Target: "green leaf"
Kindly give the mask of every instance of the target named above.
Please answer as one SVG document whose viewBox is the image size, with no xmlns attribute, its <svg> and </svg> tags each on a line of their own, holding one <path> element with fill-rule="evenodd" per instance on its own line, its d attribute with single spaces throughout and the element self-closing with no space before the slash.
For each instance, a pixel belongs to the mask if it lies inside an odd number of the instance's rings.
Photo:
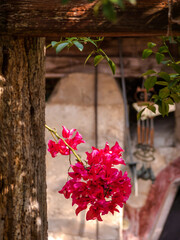
<svg viewBox="0 0 180 240">
<path fill-rule="evenodd" d="M 155 94 L 150 98 L 155 99 L 157 99 L 155 100 L 159 99 L 159 96 L 156 94 Z"/>
<path fill-rule="evenodd" d="M 158 75 L 163 79 L 169 82 L 170 81 L 170 77 L 168 73 L 164 72 L 159 72 Z"/>
<path fill-rule="evenodd" d="M 116 66 L 114 62 L 110 59 L 109 58 L 108 63 L 109 65 L 113 74 L 115 74 L 116 68 Z"/>
<path fill-rule="evenodd" d="M 150 88 L 151 89 L 155 84 L 157 80 L 157 77 L 155 76 L 150 76 L 150 77 L 146 79 L 144 85 L 147 90 L 148 92 Z"/>
<path fill-rule="evenodd" d="M 159 53 L 167 53 L 168 51 L 168 47 L 167 46 L 163 46 L 159 48 Z"/>
<path fill-rule="evenodd" d="M 166 87 L 162 88 L 159 92 L 159 94 L 160 98 L 165 98 L 169 96 L 170 92 L 171 91 L 167 88 L 169 87 Z"/>
<path fill-rule="evenodd" d="M 97 55 L 96 57 L 95 55 L 94 62 L 94 66 L 97 66 L 104 58 L 105 57 L 101 55 Z"/>
<path fill-rule="evenodd" d="M 146 108 L 144 108 L 139 112 L 138 112 L 137 116 L 137 120 L 140 120 L 142 114 Z"/>
<path fill-rule="evenodd" d="M 149 105 L 147 108 L 153 112 L 155 113 L 156 111 L 156 109 L 154 105 Z"/>
<path fill-rule="evenodd" d="M 173 98 L 173 99 L 175 103 L 179 103 L 180 101 L 180 96 L 178 96 L 178 95 L 174 93 L 175 94 L 170 94 L 170 97 Z"/>
<path fill-rule="evenodd" d="M 142 54 L 142 58 L 144 59 L 148 57 L 152 54 L 153 51 L 150 49 L 144 49 L 144 50 Z"/>
<path fill-rule="evenodd" d="M 87 62 L 94 52 L 93 50 L 88 56 L 86 59 L 84 64 L 88 63 Z"/>
<path fill-rule="evenodd" d="M 156 46 L 156 44 L 152 42 L 148 42 L 147 45 L 149 49 L 150 49 Z"/>
<path fill-rule="evenodd" d="M 68 42 L 72 42 L 74 40 L 78 40 L 78 38 L 76 37 L 72 37 L 70 38 L 66 38 Z"/>
<path fill-rule="evenodd" d="M 169 84 L 167 82 L 163 81 L 157 81 L 156 84 L 159 85 L 167 86 Z"/>
<path fill-rule="evenodd" d="M 117 4 L 122 8 L 124 9 L 124 0 L 110 0 L 110 2 L 114 3 L 112 4 Z M 128 1 L 130 2 L 131 0 Z"/>
<path fill-rule="evenodd" d="M 164 60 L 166 61 L 161 61 L 162 64 L 166 65 L 170 63 L 172 63 L 172 61 L 170 60 Z"/>
<path fill-rule="evenodd" d="M 81 51 L 82 51 L 84 47 L 81 43 L 77 41 L 73 41 L 74 45 Z"/>
<path fill-rule="evenodd" d="M 180 64 L 173 63 L 175 64 L 172 64 L 173 69 L 178 73 L 180 74 Z"/>
<path fill-rule="evenodd" d="M 87 37 L 86 37 L 83 39 L 87 42 L 90 42 L 91 43 L 97 47 L 97 45 L 91 38 Z"/>
<path fill-rule="evenodd" d="M 108 2 L 104 4 L 103 4 L 102 8 L 104 16 L 109 20 L 111 21 L 115 21 L 116 19 L 116 14 L 113 4 L 114 3 Z"/>
<path fill-rule="evenodd" d="M 178 80 L 171 80 L 171 81 L 168 85 L 169 90 L 170 89 L 175 86 L 178 82 Z"/>
<path fill-rule="evenodd" d="M 67 42 L 59 44 L 56 48 L 56 53 L 58 53 L 64 49 L 65 47 L 69 45 L 69 44 L 70 43 Z"/>
<path fill-rule="evenodd" d="M 165 103 L 172 105 L 174 105 L 174 103 L 172 99 L 171 98 L 167 98 L 163 100 Z"/>
<path fill-rule="evenodd" d="M 54 41 L 51 42 L 52 47 L 53 47 L 59 42 Z"/>
<path fill-rule="evenodd" d="M 156 54 L 156 60 L 159 65 L 163 60 L 165 56 L 163 55 L 165 54 L 162 54 L 158 52 Z"/>
<path fill-rule="evenodd" d="M 154 70 L 150 70 L 146 71 L 146 72 L 141 75 L 144 76 L 150 75 L 156 73 Z"/>
<path fill-rule="evenodd" d="M 166 103 L 162 101 L 160 105 L 159 103 L 158 109 L 160 113 L 161 113 L 163 117 L 166 115 L 168 115 L 169 109 L 169 105 Z"/>
<path fill-rule="evenodd" d="M 175 78 L 179 76 L 179 74 L 177 73 L 172 73 L 174 74 L 169 74 L 171 79 L 173 80 Z"/>
</svg>

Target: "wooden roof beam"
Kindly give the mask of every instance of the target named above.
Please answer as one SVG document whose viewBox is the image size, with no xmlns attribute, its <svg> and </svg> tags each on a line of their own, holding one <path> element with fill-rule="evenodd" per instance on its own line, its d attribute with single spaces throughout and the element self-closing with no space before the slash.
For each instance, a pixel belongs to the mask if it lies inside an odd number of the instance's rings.
<svg viewBox="0 0 180 240">
<path fill-rule="evenodd" d="M 117 10 L 118 14 L 118 19 L 116 23 L 112 23 L 106 20 L 101 13 L 96 17 L 94 16 L 93 11 L 94 3 L 90 3 L 86 0 L 72 1 L 66 5 L 62 5 L 60 0 L 55 0 L 51 1 L 47 0 L 1 0 L 0 7 L 0 35 L 36 36 L 48 37 L 71 36 L 119 36 L 157 36 L 166 35 L 168 22 L 168 7 L 167 0 L 162 1 L 156 0 L 138 0 L 135 6 L 128 4 L 127 3 L 125 11 L 118 8 Z M 178 18 L 180 14 L 180 1 L 173 0 L 172 13 L 173 21 L 172 25 L 173 35 L 180 35 L 180 26 L 178 22 Z"/>
</svg>

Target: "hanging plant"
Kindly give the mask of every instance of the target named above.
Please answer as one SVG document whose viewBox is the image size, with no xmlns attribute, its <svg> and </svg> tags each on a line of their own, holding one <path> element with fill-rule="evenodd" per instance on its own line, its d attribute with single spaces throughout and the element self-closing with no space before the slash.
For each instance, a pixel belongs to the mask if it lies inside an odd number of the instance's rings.
<svg viewBox="0 0 180 240">
<path fill-rule="evenodd" d="M 163 45 L 154 50 L 154 47 L 156 47 L 155 43 L 150 42 L 147 44 L 148 48 L 144 50 L 142 54 L 142 58 L 145 59 L 154 54 L 157 64 L 161 64 L 166 66 L 169 70 L 166 72 L 157 72 L 152 69 L 150 69 L 141 75 L 147 77 L 144 84 L 144 85 L 148 92 L 153 86 L 157 85 L 163 86 L 158 93 L 153 95 L 151 99 L 151 103 L 147 103 L 145 104 L 148 109 L 155 113 L 156 111 L 155 104 L 158 105 L 158 109 L 162 116 L 168 115 L 169 109 L 169 105 L 173 105 L 176 103 L 180 102 L 180 61 L 176 61 L 172 55 L 170 49 L 167 44 L 167 41 L 171 43 L 176 44 L 180 47 L 180 37 L 162 37 Z M 143 108 L 138 114 L 137 118 L 140 119 L 143 112 L 146 108 Z M 173 71 L 170 73 L 168 72 Z"/>
</svg>

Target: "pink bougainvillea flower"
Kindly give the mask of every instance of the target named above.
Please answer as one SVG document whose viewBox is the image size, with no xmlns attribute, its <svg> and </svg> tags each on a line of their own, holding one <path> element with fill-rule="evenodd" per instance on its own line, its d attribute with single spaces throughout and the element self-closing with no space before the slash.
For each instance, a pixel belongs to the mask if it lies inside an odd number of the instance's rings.
<svg viewBox="0 0 180 240">
<path fill-rule="evenodd" d="M 62 131 L 62 135 L 66 143 L 75 150 L 77 150 L 77 146 L 82 143 L 86 143 L 85 142 L 82 137 L 80 133 L 79 135 L 79 132 L 76 132 L 75 136 L 73 138 L 73 133 L 77 130 L 75 129 L 68 130 L 65 126 L 62 126 L 63 130 Z M 53 142 L 55 141 L 49 140 L 48 145 L 48 150 L 51 154 L 53 158 L 59 153 L 63 155 L 69 155 L 71 152 L 67 145 L 66 145 L 62 139 L 59 139 L 58 143 Z"/>
<path fill-rule="evenodd" d="M 62 129 L 62 134 L 63 138 L 70 138 L 76 130 L 77 129 L 73 129 L 69 130 L 64 126 L 62 126 L 63 130 Z"/>
<path fill-rule="evenodd" d="M 110 148 L 107 142 L 104 149 L 98 149 L 93 147 L 91 153 L 87 153 L 87 165 L 82 164 L 84 163 L 79 162 L 74 165 L 71 165 L 73 171 L 69 173 L 70 179 L 59 192 L 67 198 L 72 198 L 72 205 L 77 204 L 76 215 L 83 210 L 88 209 L 86 216 L 86 220 L 92 220 L 96 219 L 102 222 L 102 215 L 109 213 L 110 211 L 113 215 L 115 211 L 118 212 L 118 206 L 123 208 L 123 204 L 125 204 L 129 197 L 131 193 L 131 184 L 130 179 L 127 175 L 127 172 L 123 173 L 113 166 L 116 165 L 121 164 L 125 165 L 122 155 L 123 150 L 116 141 L 114 146 Z M 82 142 L 81 138 L 78 134 L 75 138 Z"/>
<path fill-rule="evenodd" d="M 94 164 L 98 163 L 107 164 L 111 166 L 112 165 L 116 165 L 121 164 L 125 165 L 125 163 L 123 159 L 122 160 L 122 155 L 123 149 L 119 146 L 120 145 L 116 142 L 114 146 L 111 148 L 109 148 L 109 144 L 107 142 L 104 149 L 100 149 L 100 150 L 96 148 L 92 147 L 92 150 L 94 150 L 90 153 L 86 152 L 87 156 L 88 164 L 90 164 L 90 166 L 93 162 Z"/>
<path fill-rule="evenodd" d="M 54 158 L 57 154 L 59 151 L 59 145 L 55 142 L 51 140 L 49 140 L 48 145 L 48 151 L 52 154 L 50 155 Z"/>
</svg>

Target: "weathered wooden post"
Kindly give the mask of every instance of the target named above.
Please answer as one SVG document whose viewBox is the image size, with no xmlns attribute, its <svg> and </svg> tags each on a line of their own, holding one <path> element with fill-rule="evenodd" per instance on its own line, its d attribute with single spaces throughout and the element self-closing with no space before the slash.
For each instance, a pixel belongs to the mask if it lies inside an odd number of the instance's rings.
<svg viewBox="0 0 180 240">
<path fill-rule="evenodd" d="M 20 38 L 18 37 L 8 36 L 6 37 L 0 37 L 0 239 L 7 240 L 19 240 L 32 239 L 47 240 L 47 221 L 46 198 L 46 180 L 45 157 L 44 128 L 45 120 L 44 121 L 45 95 L 44 66 L 44 50 L 45 38 L 31 37 Z"/>
</svg>

